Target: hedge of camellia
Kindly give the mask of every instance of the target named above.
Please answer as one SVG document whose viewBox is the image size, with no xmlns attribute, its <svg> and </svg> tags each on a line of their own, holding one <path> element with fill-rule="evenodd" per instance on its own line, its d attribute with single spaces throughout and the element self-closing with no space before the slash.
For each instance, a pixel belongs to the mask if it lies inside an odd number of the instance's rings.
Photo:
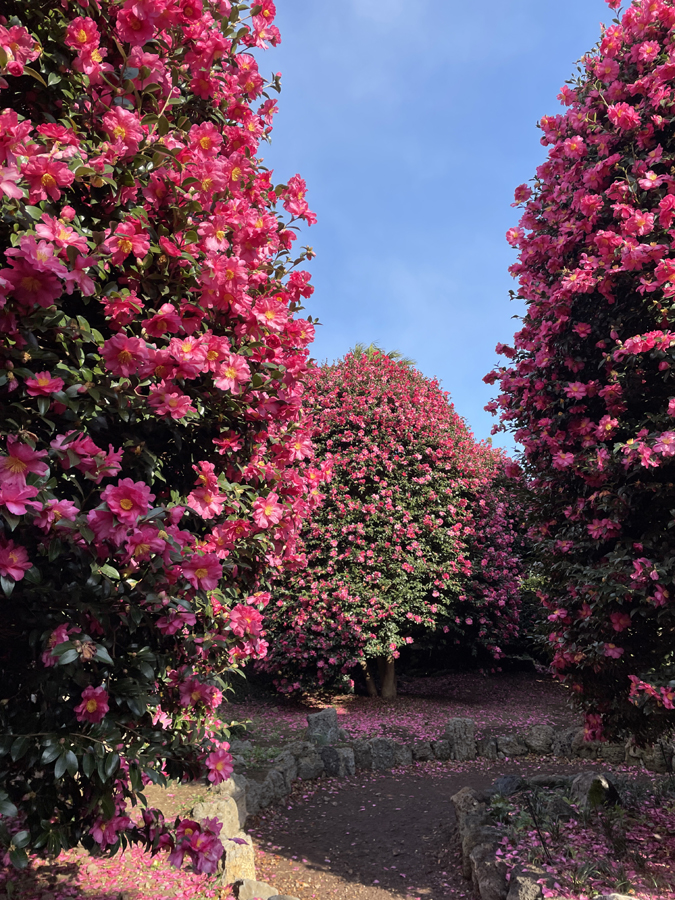
<svg viewBox="0 0 675 900">
<path fill-rule="evenodd" d="M 268 136 L 275 105 L 259 72 L 250 50 L 278 40 L 272 0 L 251 7 L 222 0 L 81 0 L 77 3 L 6 0 L 0 30 L 0 200 L 4 266 L 0 272 L 0 636 L 0 841 L 13 865 L 25 865 L 29 850 L 53 854 L 77 844 L 111 850 L 130 840 L 169 850 L 178 864 L 187 853 L 200 871 L 212 872 L 222 851 L 217 828 L 184 823 L 171 835 L 157 811 L 147 810 L 134 822 L 130 814 L 148 780 L 201 775 L 220 782 L 231 770 L 229 754 L 211 719 L 223 696 L 219 675 L 242 660 L 265 655 L 261 626 L 267 574 L 294 560 L 298 524 L 317 499 L 301 396 L 312 325 L 294 314 L 312 290 L 292 251 L 295 219 L 313 221 L 299 176 L 276 188 L 256 155 L 260 140 Z"/>
<path fill-rule="evenodd" d="M 582 60 L 581 76 L 563 88 L 559 99 L 569 108 L 563 115 L 544 117 L 540 123 L 549 158 L 537 170 L 533 191 L 524 184 L 516 190 L 516 201 L 525 205 L 521 223 L 506 236 L 521 252 L 513 271 L 529 309 L 512 348 L 498 348 L 512 361 L 487 378 L 501 381 L 501 420 L 523 445 L 527 471 L 532 480 L 538 550 L 550 582 L 542 598 L 549 609 L 554 669 L 580 696 L 588 714 L 587 733 L 592 738 L 624 728 L 644 737 L 655 736 L 675 721 L 674 640 L 675 372 L 675 146 L 673 142 L 675 91 L 675 5 L 669 0 L 634 2 L 603 34 L 599 46 Z"/>
<path fill-rule="evenodd" d="M 439 385 L 405 363 L 371 348 L 348 354 L 341 362 L 314 370 L 307 388 L 307 406 L 314 412 L 316 459 L 333 475 L 323 503 L 303 528 L 301 541 L 308 567 L 287 574 L 274 586 L 274 601 L 267 610 L 266 627 L 271 649 L 261 667 L 274 675 L 279 690 L 290 693 L 318 687 L 342 688 L 356 667 L 377 659 L 381 664 L 382 695 L 395 697 L 394 661 L 402 646 L 434 633 L 446 643 L 449 656 L 454 646 L 484 647 L 498 660 L 501 646 L 517 629 L 519 563 L 516 554 L 516 518 L 503 475 L 504 461 L 498 451 L 477 443 Z M 376 692 L 373 676 L 366 670 L 369 691 Z"/>
</svg>

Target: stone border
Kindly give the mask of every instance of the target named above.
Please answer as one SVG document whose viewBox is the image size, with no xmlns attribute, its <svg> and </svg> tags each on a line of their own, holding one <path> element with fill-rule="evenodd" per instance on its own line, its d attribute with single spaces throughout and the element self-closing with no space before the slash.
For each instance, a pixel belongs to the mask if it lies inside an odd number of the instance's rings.
<svg viewBox="0 0 675 900">
<path fill-rule="evenodd" d="M 571 775 L 542 775 L 525 778 L 513 775 L 499 777 L 486 791 L 481 792 L 468 787 L 463 788 L 451 798 L 455 810 L 462 855 L 463 876 L 472 882 L 473 888 L 480 900 L 542 900 L 543 896 L 540 880 L 547 873 L 524 867 L 514 869 L 507 881 L 507 864 L 496 855 L 504 834 L 490 810 L 489 803 L 493 797 L 500 794 L 509 797 L 524 790 L 569 788 L 574 803 L 580 806 L 587 805 L 592 791 L 594 802 L 618 802 L 619 796 L 611 775 L 589 771 Z M 613 893 L 598 897 L 597 900 L 630 900 L 629 896 Z"/>
<path fill-rule="evenodd" d="M 339 727 L 337 711 L 330 706 L 322 711 L 307 715 L 306 740 L 289 743 L 274 760 L 262 781 L 237 773 L 227 781 L 209 788 L 209 798 L 195 807 L 191 815 L 197 820 L 214 817 L 223 824 L 224 846 L 223 883 L 231 883 L 246 879 L 255 879 L 252 839 L 243 831 L 248 818 L 289 795 L 296 780 L 312 780 L 322 776 L 346 778 L 358 771 L 388 772 L 394 768 L 431 760 L 450 761 L 468 761 L 480 758 L 494 760 L 523 757 L 532 754 L 568 759 L 603 760 L 609 763 L 641 765 L 653 772 L 664 773 L 673 771 L 675 748 L 668 744 L 660 744 L 646 750 L 638 750 L 631 741 L 621 744 L 583 742 L 583 727 L 556 728 L 548 725 L 533 725 L 521 732 L 476 740 L 474 720 L 467 718 L 452 718 L 436 741 L 418 740 L 406 745 L 385 737 L 351 740 L 347 732 Z M 232 749 L 237 766 L 245 766 L 247 760 L 240 754 L 253 746 L 248 742 L 232 741 Z"/>
</svg>

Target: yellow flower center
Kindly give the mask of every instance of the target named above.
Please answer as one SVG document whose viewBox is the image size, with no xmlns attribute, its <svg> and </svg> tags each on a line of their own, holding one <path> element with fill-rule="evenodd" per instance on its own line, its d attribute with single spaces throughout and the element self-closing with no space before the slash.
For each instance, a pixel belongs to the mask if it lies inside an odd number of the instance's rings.
<svg viewBox="0 0 675 900">
<path fill-rule="evenodd" d="M 132 241 L 128 238 L 120 238 L 118 245 L 118 249 L 126 254 L 132 252 L 133 246 Z"/>
<path fill-rule="evenodd" d="M 128 511 L 133 508 L 133 501 L 129 498 L 125 498 L 120 501 L 120 506 L 123 510 Z"/>
<path fill-rule="evenodd" d="M 37 278 L 33 276 L 28 275 L 21 278 L 21 286 L 23 290 L 30 291 L 36 291 L 40 289 L 41 285 L 41 281 Z"/>
<path fill-rule="evenodd" d="M 42 175 L 41 180 L 42 185 L 46 188 L 54 187 L 56 184 L 55 178 L 51 174 L 47 172 Z"/>
<path fill-rule="evenodd" d="M 87 701 L 86 706 L 86 711 L 90 713 L 95 712 L 98 708 L 98 704 L 96 700 L 92 698 Z"/>
<path fill-rule="evenodd" d="M 205 568 L 201 567 L 195 570 L 195 575 L 198 579 L 202 579 L 206 577 L 208 574 L 208 570 Z"/>
</svg>

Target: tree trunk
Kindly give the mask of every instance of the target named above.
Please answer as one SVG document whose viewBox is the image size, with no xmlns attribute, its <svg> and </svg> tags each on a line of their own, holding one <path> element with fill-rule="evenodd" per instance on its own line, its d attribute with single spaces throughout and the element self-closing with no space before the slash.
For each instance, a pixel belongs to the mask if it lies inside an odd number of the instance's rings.
<svg viewBox="0 0 675 900">
<path fill-rule="evenodd" d="M 381 691 L 381 696 L 383 700 L 395 700 L 397 696 L 396 684 L 395 661 L 393 656 L 378 657 L 378 664 L 380 677 Z"/>
<path fill-rule="evenodd" d="M 378 694 L 375 679 L 373 673 L 370 668 L 368 661 L 362 659 L 361 664 L 365 679 L 368 696 L 372 698 L 377 698 Z"/>
</svg>

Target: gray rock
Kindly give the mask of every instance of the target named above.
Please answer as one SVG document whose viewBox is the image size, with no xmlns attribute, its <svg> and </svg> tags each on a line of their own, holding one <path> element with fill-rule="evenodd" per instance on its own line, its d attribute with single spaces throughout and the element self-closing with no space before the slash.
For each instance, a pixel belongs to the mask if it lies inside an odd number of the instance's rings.
<svg viewBox="0 0 675 900">
<path fill-rule="evenodd" d="M 624 763 L 626 755 L 626 749 L 625 744 L 611 743 L 603 743 L 600 750 L 599 758 L 613 764 L 620 764 Z"/>
<path fill-rule="evenodd" d="M 558 793 L 554 793 L 546 799 L 546 809 L 548 816 L 562 820 L 567 821 L 575 817 L 575 812 L 571 805 Z"/>
<path fill-rule="evenodd" d="M 530 751 L 540 755 L 546 755 L 551 753 L 554 734 L 554 729 L 548 725 L 542 724 L 532 726 L 527 730 L 524 736 L 524 741 Z"/>
<path fill-rule="evenodd" d="M 569 788 L 576 776 L 572 775 L 568 776 L 564 775 L 536 775 L 531 776 L 526 779 L 528 785 L 536 788 L 553 789 L 559 790 Z"/>
<path fill-rule="evenodd" d="M 451 759 L 452 748 L 450 742 L 446 739 L 441 739 L 431 742 L 431 745 L 434 755 L 437 760 L 445 761 Z"/>
<path fill-rule="evenodd" d="M 233 797 L 221 796 L 215 799 L 197 803 L 191 813 L 193 819 L 200 822 L 208 818 L 216 818 L 222 825 L 222 834 L 226 837 L 236 836 L 241 829 L 239 810 Z"/>
<path fill-rule="evenodd" d="M 625 895 L 616 893 L 607 894 L 598 896 L 595 900 L 634 900 L 634 896 L 632 899 L 629 895 Z"/>
<path fill-rule="evenodd" d="M 307 718 L 308 727 L 307 732 L 308 739 L 318 745 L 324 746 L 328 744 L 334 743 L 339 740 L 339 730 L 337 712 L 332 706 L 315 713 L 309 714 Z"/>
<path fill-rule="evenodd" d="M 652 747 L 645 749 L 642 757 L 644 766 L 650 771 L 661 774 L 670 771 L 670 760 L 666 758 L 663 747 L 658 743 Z"/>
<path fill-rule="evenodd" d="M 573 758 L 572 747 L 572 743 L 579 734 L 583 734 L 583 729 L 576 726 L 556 730 L 553 738 L 552 747 L 552 752 L 554 756 L 569 759 Z"/>
<path fill-rule="evenodd" d="M 285 793 L 290 793 L 293 782 L 298 778 L 298 768 L 295 756 L 287 750 L 274 759 L 274 768 L 280 773 L 283 778 L 286 789 Z"/>
<path fill-rule="evenodd" d="M 494 781 L 491 790 L 505 797 L 508 797 L 527 787 L 527 782 L 521 776 L 515 775 L 506 775 L 498 778 Z"/>
<path fill-rule="evenodd" d="M 395 750 L 396 742 L 387 738 L 373 738 L 368 742 L 370 746 L 372 759 L 372 768 L 376 771 L 383 771 L 390 770 L 395 765 Z"/>
<path fill-rule="evenodd" d="M 247 802 L 247 796 L 249 788 L 248 781 L 244 775 L 234 773 L 230 778 L 223 782 L 210 788 L 209 793 L 210 797 L 228 796 L 234 800 L 237 806 L 239 817 L 239 827 L 243 828 L 250 813 Z"/>
<path fill-rule="evenodd" d="M 288 744 L 284 749 L 292 754 L 297 759 L 304 756 L 310 755 L 317 752 L 317 748 L 315 743 L 310 741 L 305 740 L 303 741 L 296 741 Z"/>
<path fill-rule="evenodd" d="M 253 745 L 251 741 L 234 739 L 230 741 L 230 751 L 234 754 L 239 754 L 237 755 L 245 754 L 252 751 Z"/>
<path fill-rule="evenodd" d="M 485 811 L 485 804 L 483 800 L 482 794 L 470 787 L 465 787 L 450 798 L 453 805 L 461 834 L 465 826 L 464 824 L 467 815 L 475 813 L 480 810 Z"/>
<path fill-rule="evenodd" d="M 472 850 L 470 855 L 472 870 L 472 881 L 475 889 L 481 900 L 504 900 L 507 891 L 506 872 L 506 863 L 496 860 L 492 843 L 478 846 Z"/>
<path fill-rule="evenodd" d="M 492 845 L 495 850 L 494 836 L 490 833 L 489 829 L 494 828 L 494 821 L 485 807 L 479 808 L 474 811 L 467 812 L 463 821 L 463 826 L 460 830 L 463 876 L 469 880 L 472 875 L 472 865 L 470 855 L 473 849 L 483 843 Z M 484 829 L 488 829 L 485 840 L 481 841 L 480 837 Z"/>
<path fill-rule="evenodd" d="M 371 771 L 373 767 L 372 751 L 369 741 L 363 740 L 356 740 L 351 744 L 354 754 L 356 768 L 365 771 Z"/>
<path fill-rule="evenodd" d="M 345 729 L 340 727 L 338 730 L 338 740 L 344 743 L 350 741 L 350 735 Z"/>
<path fill-rule="evenodd" d="M 257 815 L 262 807 L 260 805 L 261 785 L 258 781 L 249 780 L 247 786 L 245 799 L 246 807 L 248 814 L 252 816 Z"/>
<path fill-rule="evenodd" d="M 286 796 L 291 790 L 287 788 L 285 779 L 282 773 L 273 768 L 267 775 L 260 787 L 260 794 L 258 800 L 259 808 L 265 808 L 273 802 Z"/>
<path fill-rule="evenodd" d="M 571 745 L 571 751 L 574 757 L 585 759 L 597 759 L 601 752 L 602 743 L 597 741 L 588 741 L 584 740 L 584 732 L 581 730 L 573 739 Z"/>
<path fill-rule="evenodd" d="M 233 888 L 234 893 L 237 900 L 267 900 L 276 895 L 276 889 L 268 884 L 263 882 L 256 881 L 249 879 L 245 879 L 234 883 Z"/>
<path fill-rule="evenodd" d="M 224 851 L 222 863 L 219 867 L 219 873 L 224 884 L 228 884 L 249 879 L 255 881 L 255 867 L 254 850 L 250 836 L 241 831 L 231 837 L 237 837 L 237 842 L 230 840 L 222 840 Z M 238 843 L 241 839 L 245 843 Z"/>
<path fill-rule="evenodd" d="M 408 766 L 412 764 L 413 760 L 413 753 L 411 747 L 403 744 L 396 743 L 394 746 L 394 765 L 398 767 L 401 766 Z"/>
<path fill-rule="evenodd" d="M 603 805 L 613 805 L 621 803 L 619 794 L 611 776 L 605 773 L 585 772 L 575 777 L 570 791 L 572 801 L 582 808 L 593 808 Z"/>
<path fill-rule="evenodd" d="M 504 754 L 504 756 L 509 758 L 516 757 L 526 756 L 529 752 L 527 745 L 522 741 L 518 735 L 505 735 L 496 737 L 497 743 L 498 751 Z"/>
<path fill-rule="evenodd" d="M 477 743 L 477 752 L 479 757 L 491 760 L 498 760 L 498 750 L 497 739 L 493 737 L 481 738 Z"/>
<path fill-rule="evenodd" d="M 320 748 L 320 754 L 326 774 L 333 777 L 343 777 L 355 774 L 355 759 L 353 750 L 348 747 L 339 747 L 325 746 Z"/>
<path fill-rule="evenodd" d="M 434 758 L 434 754 L 431 743 L 428 741 L 415 741 L 412 746 L 412 756 L 414 761 L 428 761 Z"/>
<path fill-rule="evenodd" d="M 445 731 L 445 738 L 450 742 L 452 750 L 452 759 L 460 761 L 472 760 L 476 758 L 475 725 L 473 719 L 457 717 L 450 720 L 446 726 Z"/>
<path fill-rule="evenodd" d="M 543 896 L 543 892 L 541 887 L 534 878 L 529 877 L 524 874 L 513 874 L 509 883 L 509 891 L 507 896 L 507 900 L 542 900 Z"/>
<path fill-rule="evenodd" d="M 313 753 L 301 757 L 297 759 L 297 767 L 298 777 L 303 780 L 310 780 L 319 777 L 324 771 L 324 765 L 323 758 L 315 749 Z"/>
</svg>

